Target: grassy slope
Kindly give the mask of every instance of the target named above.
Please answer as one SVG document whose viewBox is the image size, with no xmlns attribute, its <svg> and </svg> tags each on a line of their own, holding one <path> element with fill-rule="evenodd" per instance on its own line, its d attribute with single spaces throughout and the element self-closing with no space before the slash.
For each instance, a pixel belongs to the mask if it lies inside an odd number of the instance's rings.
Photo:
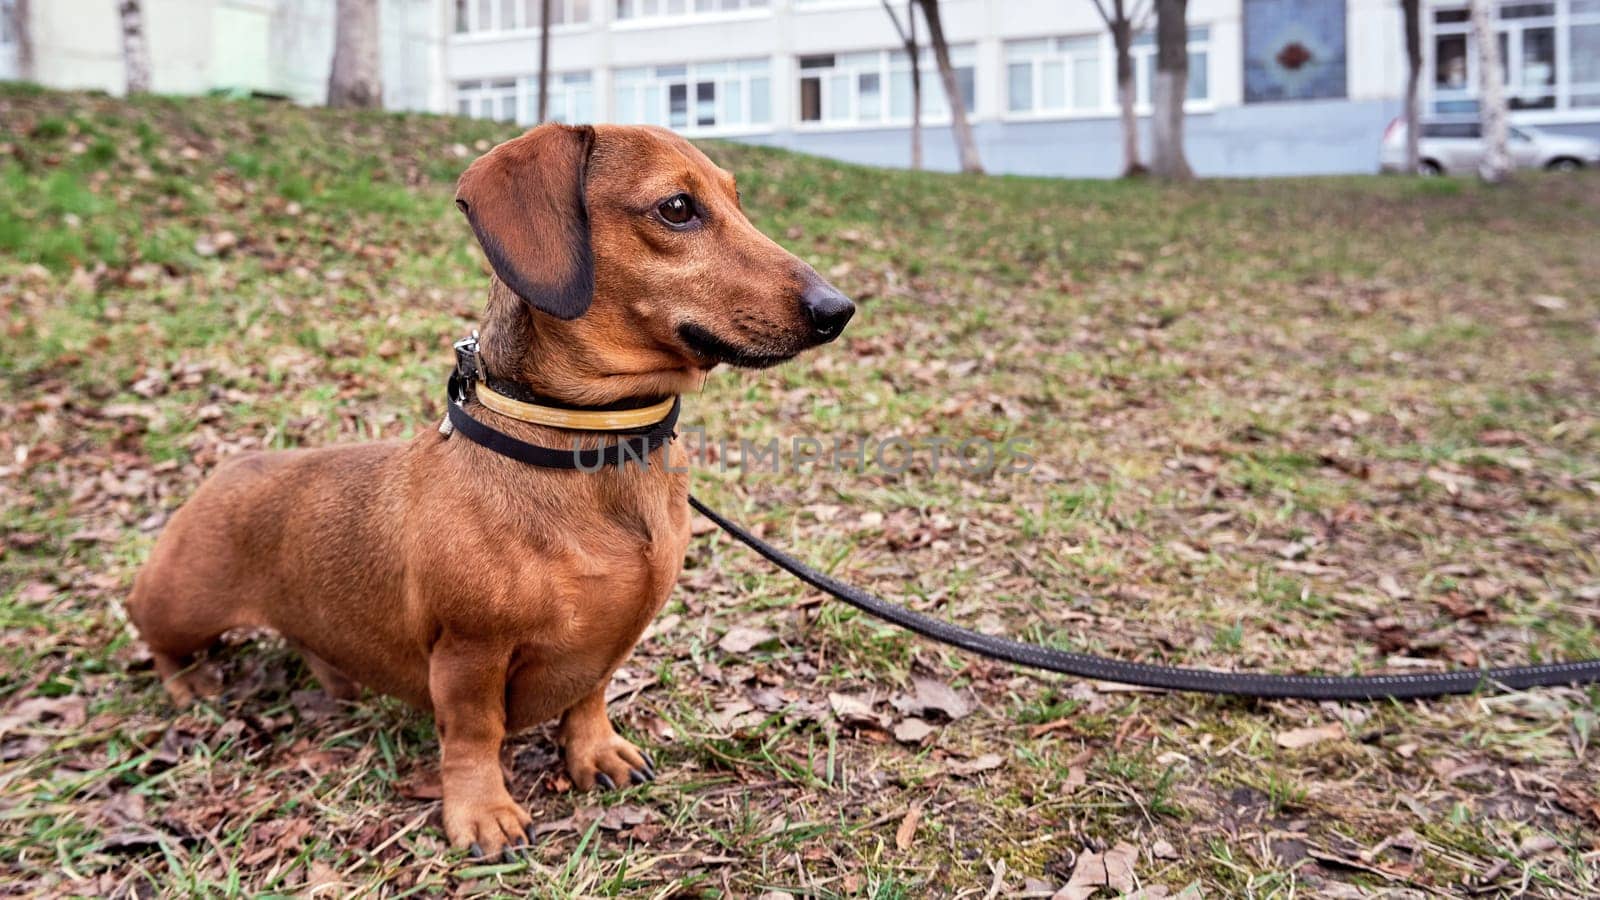
<svg viewBox="0 0 1600 900">
<path fill-rule="evenodd" d="M 430 721 L 382 698 L 341 709 L 323 700 L 297 658 L 267 637 L 219 653 L 231 689 L 219 703 L 173 715 L 117 606 L 166 515 L 229 452 L 410 434 L 435 420 L 449 342 L 473 324 L 485 283 L 448 191 L 465 160 L 511 132 L 503 126 L 426 117 L 361 116 L 205 100 L 122 102 L 0 88 L 0 364 L 0 766 L 0 881 L 91 894 L 139 883 L 208 891 L 288 890 L 313 884 L 595 893 L 804 893 L 896 897 L 998 884 L 1011 891 L 1060 887 L 1083 851 L 1131 844 L 1138 883 L 1233 895 L 1391 888 L 1523 890 L 1551 896 L 1600 892 L 1594 733 L 1600 692 L 1567 690 L 1387 707 L 1341 707 L 1116 693 L 991 666 L 875 625 L 798 588 L 720 538 L 697 539 L 670 609 L 619 679 L 618 724 L 655 750 L 665 781 L 604 799 L 567 793 L 545 732 L 515 745 L 516 791 L 550 828 L 529 860 L 476 867 L 444 852 L 427 771 L 436 758 Z M 1600 179 L 1530 177 L 1500 192 L 1457 181 L 1364 179 L 1209 182 L 1184 187 L 887 173 L 752 148 L 707 146 L 738 177 L 754 220 L 863 302 L 841 342 L 774 372 L 718 372 L 684 422 L 759 443 L 776 436 L 1028 439 L 1039 464 L 1027 476 L 910 472 L 697 473 L 695 491 L 846 576 L 970 625 L 1130 657 L 1276 670 L 1347 671 L 1600 655 L 1600 252 Z M 830 711 L 829 693 L 863 698 L 888 725 L 913 675 L 956 686 L 977 709 L 912 747 Z M 769 629 L 776 637 L 747 653 L 717 647 L 731 625 Z M 1301 748 L 1279 746 L 1288 731 L 1328 724 L 1328 737 Z"/>
</svg>

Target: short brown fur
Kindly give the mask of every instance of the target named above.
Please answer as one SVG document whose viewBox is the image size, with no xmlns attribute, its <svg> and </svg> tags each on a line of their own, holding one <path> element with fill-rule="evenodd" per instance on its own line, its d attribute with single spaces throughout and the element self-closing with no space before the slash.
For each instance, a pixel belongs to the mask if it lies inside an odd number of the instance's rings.
<svg viewBox="0 0 1600 900">
<path fill-rule="evenodd" d="M 300 649 L 329 694 L 351 700 L 363 685 L 401 698 L 435 715 L 441 740 L 445 830 L 452 844 L 492 854 L 522 843 L 531 818 L 509 795 L 498 761 L 507 734 L 559 716 L 558 738 L 572 781 L 581 789 L 654 775 L 645 755 L 614 731 L 605 713 L 604 688 L 672 590 L 689 539 L 686 452 L 674 442 L 654 452 L 649 469 L 630 466 L 592 473 L 534 468 L 428 427 L 411 441 L 243 455 L 222 465 L 174 515 L 137 579 L 127 606 L 175 703 L 215 689 L 193 666 L 193 657 L 233 627 L 271 627 Z M 756 230 L 742 213 L 733 179 L 684 140 L 658 128 L 547 126 L 494 148 L 464 173 L 457 196 L 495 271 L 482 333 L 483 356 L 490 371 L 567 402 L 593 404 L 695 391 L 718 361 L 769 365 L 825 340 L 809 328 L 801 296 L 826 284 L 809 268 Z M 544 446 L 571 447 L 572 433 L 515 421 L 474 405 L 470 414 L 507 434 Z M 675 228 L 660 216 L 663 199 L 688 194 L 699 212 L 695 228 Z M 687 325 L 711 334 L 734 350 L 719 355 L 684 337 Z"/>
</svg>

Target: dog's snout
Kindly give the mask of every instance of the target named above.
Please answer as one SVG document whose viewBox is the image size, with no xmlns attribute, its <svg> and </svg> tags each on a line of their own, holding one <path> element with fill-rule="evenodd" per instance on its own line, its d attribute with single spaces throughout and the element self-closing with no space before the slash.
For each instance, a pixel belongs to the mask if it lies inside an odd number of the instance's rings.
<svg viewBox="0 0 1600 900">
<path fill-rule="evenodd" d="M 817 338 L 822 341 L 828 341 L 838 336 L 855 312 L 855 305 L 839 291 L 827 282 L 818 279 L 807 287 L 802 296 L 801 303 Z"/>
</svg>

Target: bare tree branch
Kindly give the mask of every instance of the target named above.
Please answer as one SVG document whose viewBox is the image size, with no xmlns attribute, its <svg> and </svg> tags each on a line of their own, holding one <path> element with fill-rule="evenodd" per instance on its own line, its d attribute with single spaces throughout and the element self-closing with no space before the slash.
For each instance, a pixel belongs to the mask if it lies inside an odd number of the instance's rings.
<svg viewBox="0 0 1600 900">
<path fill-rule="evenodd" d="M 890 4 L 890 0 L 882 0 L 883 7 L 890 18 L 903 44 L 909 44 L 911 40 L 906 29 L 902 25 L 902 23 Z"/>
<path fill-rule="evenodd" d="M 1103 4 L 1101 0 L 1092 0 L 1095 8 L 1105 25 L 1109 28 L 1113 26 L 1113 19 Z"/>
<path fill-rule="evenodd" d="M 1144 31 L 1150 23 L 1153 12 L 1153 0 L 1146 0 L 1141 4 L 1136 0 L 1128 19 L 1134 32 Z"/>
<path fill-rule="evenodd" d="M 916 31 L 915 0 L 908 0 L 906 21 L 910 28 L 903 27 L 889 0 L 882 0 L 883 6 L 901 39 L 909 59 L 912 88 L 912 108 L 910 166 L 911 170 L 922 170 L 923 164 L 921 113 L 922 95 L 920 65 Z"/>
</svg>

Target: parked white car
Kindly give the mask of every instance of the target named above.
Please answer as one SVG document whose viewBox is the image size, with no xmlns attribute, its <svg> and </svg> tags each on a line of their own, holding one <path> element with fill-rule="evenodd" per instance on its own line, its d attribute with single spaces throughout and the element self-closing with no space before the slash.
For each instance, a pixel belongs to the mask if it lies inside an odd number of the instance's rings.
<svg viewBox="0 0 1600 900">
<path fill-rule="evenodd" d="M 1419 169 L 1422 174 L 1434 175 L 1476 172 L 1485 151 L 1480 122 L 1476 118 L 1466 119 L 1442 119 L 1423 121 L 1419 148 Z M 1600 141 L 1584 137 L 1556 134 L 1521 125 L 1510 127 L 1509 150 L 1514 168 L 1571 171 L 1600 165 Z M 1402 172 L 1406 166 L 1406 123 L 1398 117 L 1385 130 L 1380 151 L 1380 169 L 1385 172 Z"/>
</svg>

